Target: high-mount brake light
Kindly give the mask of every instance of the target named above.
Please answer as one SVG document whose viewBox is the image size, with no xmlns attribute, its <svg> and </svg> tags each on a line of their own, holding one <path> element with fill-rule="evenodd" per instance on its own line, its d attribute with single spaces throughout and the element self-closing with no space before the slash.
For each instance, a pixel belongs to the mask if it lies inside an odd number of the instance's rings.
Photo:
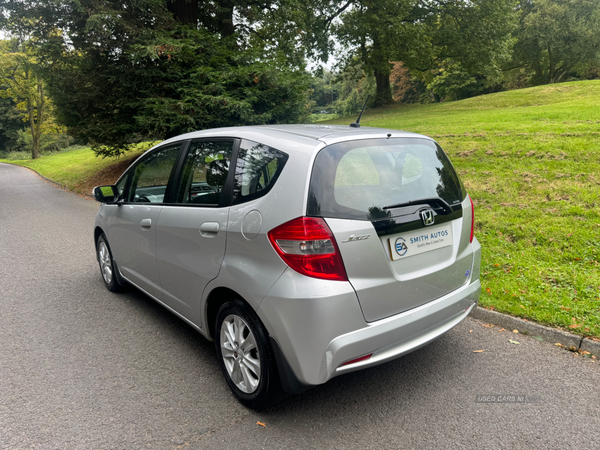
<svg viewBox="0 0 600 450">
<path fill-rule="evenodd" d="M 268 237 L 274 249 L 286 264 L 297 272 L 310 277 L 328 280 L 344 281 L 348 280 L 339 250 L 333 234 L 323 219 L 308 217 L 298 217 L 269 231 Z"/>
</svg>

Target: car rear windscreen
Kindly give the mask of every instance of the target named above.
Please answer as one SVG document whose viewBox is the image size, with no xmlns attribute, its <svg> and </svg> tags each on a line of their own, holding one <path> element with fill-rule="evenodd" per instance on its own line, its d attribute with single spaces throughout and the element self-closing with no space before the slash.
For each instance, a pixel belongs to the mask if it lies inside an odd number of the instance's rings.
<svg viewBox="0 0 600 450">
<path fill-rule="evenodd" d="M 452 165 L 442 149 L 434 141 L 418 138 L 393 138 L 388 139 L 371 139 L 345 142 L 331 145 L 321 150 L 315 160 L 310 184 L 307 215 L 312 216 L 364 220 L 375 220 L 387 215 L 386 211 L 391 207 L 426 198 L 441 198 L 451 206 L 460 203 L 464 197 L 462 186 Z"/>
</svg>

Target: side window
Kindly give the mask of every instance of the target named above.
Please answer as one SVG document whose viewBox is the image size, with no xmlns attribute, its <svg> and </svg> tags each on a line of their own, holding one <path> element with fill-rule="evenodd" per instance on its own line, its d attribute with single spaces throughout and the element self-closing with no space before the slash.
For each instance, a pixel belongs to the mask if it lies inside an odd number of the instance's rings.
<svg viewBox="0 0 600 450">
<path fill-rule="evenodd" d="M 234 200 L 233 204 L 237 204 L 255 199 L 264 195 L 272 188 L 283 168 L 289 156 L 282 152 L 265 145 L 246 140 L 243 140 L 240 145 L 236 166 L 234 186 Z"/>
<path fill-rule="evenodd" d="M 121 177 L 120 181 L 119 179 L 116 185 L 118 193 L 119 199 L 123 199 L 124 197 L 124 193 L 127 182 L 129 178 L 130 172 L 128 172 L 128 173 Z"/>
<path fill-rule="evenodd" d="M 210 206 L 218 206 L 221 199 L 222 192 L 228 176 L 234 141 L 219 141 L 203 141 L 193 142 L 187 154 L 177 192 L 177 203 L 189 203 Z"/>
<path fill-rule="evenodd" d="M 129 192 L 128 202 L 139 202 L 162 203 L 166 192 L 167 186 L 169 180 L 181 148 L 183 144 L 178 142 L 178 144 L 167 146 L 156 151 L 149 155 L 136 166 L 133 173 L 133 178 Z"/>
</svg>

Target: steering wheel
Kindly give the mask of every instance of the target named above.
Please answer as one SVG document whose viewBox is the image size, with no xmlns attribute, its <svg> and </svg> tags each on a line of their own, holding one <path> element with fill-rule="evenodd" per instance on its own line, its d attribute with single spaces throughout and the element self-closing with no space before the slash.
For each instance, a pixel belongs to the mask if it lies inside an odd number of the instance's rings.
<svg viewBox="0 0 600 450">
<path fill-rule="evenodd" d="M 151 202 L 151 200 L 145 195 L 138 195 L 140 196 L 136 196 L 136 202 Z"/>
</svg>

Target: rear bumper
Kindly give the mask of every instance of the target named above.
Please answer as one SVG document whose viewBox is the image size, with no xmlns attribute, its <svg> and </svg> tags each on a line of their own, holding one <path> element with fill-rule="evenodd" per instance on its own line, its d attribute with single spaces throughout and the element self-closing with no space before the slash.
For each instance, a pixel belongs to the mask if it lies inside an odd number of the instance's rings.
<svg viewBox="0 0 600 450">
<path fill-rule="evenodd" d="M 329 378 L 346 373 L 380 364 L 391 360 L 413 351 L 427 344 L 445 333 L 462 321 L 477 304 L 481 289 L 480 280 L 476 281 L 442 298 L 400 314 L 371 324 L 367 327 L 336 338 L 329 343 L 327 350 L 331 362 L 328 372 Z M 340 367 L 344 362 L 372 353 L 369 359 Z"/>
<path fill-rule="evenodd" d="M 369 323 L 365 322 L 355 294 L 350 286 L 339 282 L 324 282 L 299 275 L 291 270 L 287 270 L 261 304 L 257 312 L 270 334 L 284 388 L 290 392 L 300 392 L 308 386 L 321 384 L 336 376 L 383 363 L 415 350 L 445 333 L 464 319 L 478 302 L 481 287 L 479 279 L 472 279 L 460 288 L 436 300 L 388 318 Z M 344 362 L 372 353 L 370 359 L 341 367 Z M 320 283 L 321 290 L 329 293 L 315 298 L 315 283 Z M 306 297 L 306 291 L 313 292 L 311 297 Z"/>
</svg>

